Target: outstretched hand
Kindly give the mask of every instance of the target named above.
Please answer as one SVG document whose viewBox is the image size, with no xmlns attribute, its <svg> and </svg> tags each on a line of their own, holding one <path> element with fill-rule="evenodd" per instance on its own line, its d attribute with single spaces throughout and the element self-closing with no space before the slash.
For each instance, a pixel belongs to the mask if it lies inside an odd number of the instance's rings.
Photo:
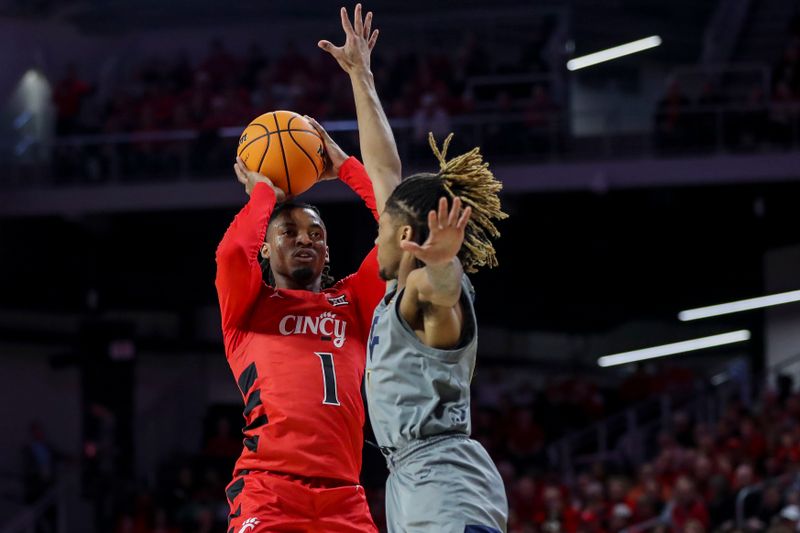
<svg viewBox="0 0 800 533">
<path fill-rule="evenodd" d="M 446 198 L 442 197 L 439 202 L 438 211 L 430 211 L 428 217 L 429 235 L 426 241 L 421 245 L 411 241 L 404 241 L 400 244 L 403 250 L 411 253 L 418 259 L 428 266 L 436 266 L 448 263 L 456 257 L 464 241 L 465 229 L 471 214 L 471 206 L 461 210 L 462 202 L 460 198 L 455 198 L 449 211 Z"/>
<path fill-rule="evenodd" d="M 342 25 L 346 38 L 344 45 L 338 47 L 326 40 L 319 41 L 318 46 L 333 56 L 346 73 L 351 74 L 360 70 L 370 70 L 370 55 L 380 33 L 376 28 L 373 32 L 371 26 L 373 17 L 372 12 L 368 12 L 362 21 L 362 7 L 360 3 L 354 8 L 354 23 L 350 22 L 349 16 L 346 8 L 342 7 L 340 11 Z"/>
<path fill-rule="evenodd" d="M 249 170 L 241 158 L 237 156 L 234 166 L 234 170 L 238 181 L 245 186 L 245 193 L 249 196 L 257 183 L 265 183 L 272 188 L 275 193 L 277 203 L 285 202 L 286 196 L 284 191 L 273 184 L 271 180 L 265 176 L 255 171 Z"/>
</svg>

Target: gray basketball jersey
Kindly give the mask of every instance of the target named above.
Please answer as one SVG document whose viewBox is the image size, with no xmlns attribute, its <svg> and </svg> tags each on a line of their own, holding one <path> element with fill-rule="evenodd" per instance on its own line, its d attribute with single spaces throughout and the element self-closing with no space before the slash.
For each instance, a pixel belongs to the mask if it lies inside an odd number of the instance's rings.
<svg viewBox="0 0 800 533">
<path fill-rule="evenodd" d="M 462 304 L 465 318 L 464 331 L 459 347 L 452 350 L 440 350 L 424 345 L 399 313 L 399 302 L 403 291 L 397 292 L 397 281 L 389 283 L 386 294 L 374 313 L 366 366 L 366 391 L 369 414 L 377 442 L 382 447 L 399 450 L 412 442 L 424 438 L 449 433 L 471 434 L 470 407 L 470 383 L 475 365 L 477 346 L 477 325 L 473 306 L 474 290 L 465 274 L 462 280 Z"/>
</svg>

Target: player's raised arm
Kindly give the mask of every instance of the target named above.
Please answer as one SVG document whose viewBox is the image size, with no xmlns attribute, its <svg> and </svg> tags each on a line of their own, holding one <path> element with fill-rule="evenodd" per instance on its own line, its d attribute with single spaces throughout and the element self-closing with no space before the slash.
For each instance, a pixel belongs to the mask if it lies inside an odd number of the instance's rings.
<svg viewBox="0 0 800 533">
<path fill-rule="evenodd" d="M 431 211 L 428 216 L 429 237 L 421 245 L 407 239 L 401 243 L 401 248 L 426 265 L 409 273 L 400 306 L 400 311 L 407 322 L 413 324 L 418 322 L 418 317 L 422 311 L 423 341 L 433 348 L 453 348 L 461 337 L 463 315 L 460 304 L 463 269 L 457 256 L 464 241 L 465 229 L 471 214 L 471 207 L 462 210 L 462 201 L 455 197 L 449 210 L 446 198 L 440 198 L 438 211 Z"/>
<path fill-rule="evenodd" d="M 370 56 L 379 34 L 378 29 L 372 30 L 372 15 L 370 11 L 363 19 L 361 4 L 357 4 L 354 11 L 354 20 L 351 24 L 346 8 L 342 7 L 340 11 L 341 19 L 346 39 L 343 46 L 338 47 L 326 40 L 319 41 L 318 46 L 332 55 L 343 69 L 350 77 L 355 99 L 358 123 L 361 152 L 367 172 L 373 183 L 378 212 L 382 212 L 386 200 L 401 179 L 401 164 L 393 134 L 379 99 L 370 67 Z"/>
<path fill-rule="evenodd" d="M 273 185 L 270 180 L 259 173 L 247 170 L 243 163 L 238 158 L 234 168 L 238 180 L 245 188 L 246 193 L 250 196 L 249 201 L 236 216 L 226 232 L 216 251 L 217 272 L 215 282 L 221 309 L 223 328 L 239 327 L 246 316 L 250 308 L 257 297 L 262 286 L 262 273 L 259 261 L 259 252 L 263 244 L 270 216 L 276 203 L 285 199 L 284 193 Z"/>
</svg>

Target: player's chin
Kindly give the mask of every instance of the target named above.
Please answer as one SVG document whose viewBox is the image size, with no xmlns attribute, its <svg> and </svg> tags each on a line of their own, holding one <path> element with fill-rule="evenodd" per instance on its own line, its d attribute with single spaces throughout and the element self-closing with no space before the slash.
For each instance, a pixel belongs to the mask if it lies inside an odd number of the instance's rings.
<svg viewBox="0 0 800 533">
<path fill-rule="evenodd" d="M 309 266 L 300 266 L 296 267 L 292 270 L 292 277 L 295 281 L 304 283 L 309 282 L 317 277 L 322 274 L 320 269 L 319 273 Z"/>
<path fill-rule="evenodd" d="M 385 281 L 390 281 L 396 278 L 396 274 L 393 275 L 393 274 L 386 269 L 384 268 L 380 268 L 379 271 L 379 276 Z"/>
</svg>

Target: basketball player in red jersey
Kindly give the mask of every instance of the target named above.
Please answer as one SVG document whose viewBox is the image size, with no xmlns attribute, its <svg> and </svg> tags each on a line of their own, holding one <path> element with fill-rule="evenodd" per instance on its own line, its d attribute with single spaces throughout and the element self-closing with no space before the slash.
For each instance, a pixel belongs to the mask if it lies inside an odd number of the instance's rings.
<svg viewBox="0 0 800 533">
<path fill-rule="evenodd" d="M 251 198 L 231 224 L 218 248 L 216 285 L 219 297 L 226 355 L 244 400 L 244 449 L 235 466 L 234 478 L 225 491 L 231 506 L 229 533 L 257 533 L 271 531 L 355 532 L 376 531 L 359 481 L 364 417 L 361 389 L 367 341 L 373 311 L 386 289 L 379 276 L 375 249 L 368 255 L 357 272 L 326 289 L 324 267 L 328 261 L 327 228 L 315 208 L 304 204 L 284 203 L 284 194 L 262 175 L 249 171 L 238 160 L 234 171 Z M 353 157 L 348 158 L 320 127 L 329 161 L 326 178 L 338 177 L 359 194 L 376 218 L 386 199 L 400 178 L 400 162 L 391 131 L 376 96 L 367 114 L 359 107 L 359 131 L 366 169 Z M 342 15 L 348 42 L 337 50 L 345 56 L 368 58 L 359 64 L 369 69 L 369 55 L 378 33 L 371 31 L 371 13 L 362 21 L 359 5 L 352 26 L 345 11 Z"/>
</svg>

